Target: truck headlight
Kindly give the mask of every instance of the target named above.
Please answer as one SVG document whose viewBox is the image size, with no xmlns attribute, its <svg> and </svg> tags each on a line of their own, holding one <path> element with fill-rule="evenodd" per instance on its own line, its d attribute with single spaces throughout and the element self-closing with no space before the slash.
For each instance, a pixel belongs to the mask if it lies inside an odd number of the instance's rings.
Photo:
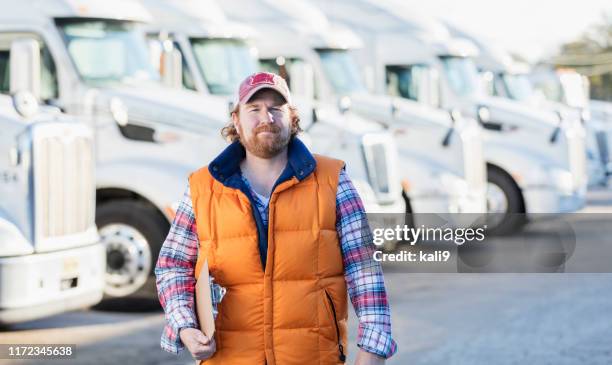
<svg viewBox="0 0 612 365">
<path fill-rule="evenodd" d="M 431 175 L 431 188 L 427 190 L 436 195 L 440 195 L 459 196 L 467 194 L 468 189 L 468 185 L 466 181 L 462 178 L 452 173 L 448 172 L 438 172 Z"/>
<path fill-rule="evenodd" d="M 567 170 L 558 168 L 550 168 L 548 171 L 550 181 L 554 187 L 556 189 L 564 195 L 572 195 L 574 192 L 574 180 L 573 176 L 571 172 Z"/>
<path fill-rule="evenodd" d="M 442 173 L 439 177 L 441 181 L 443 186 L 447 188 L 450 191 L 457 195 L 461 195 L 465 194 L 468 190 L 468 185 L 466 180 L 454 174 L 448 173 Z"/>
</svg>

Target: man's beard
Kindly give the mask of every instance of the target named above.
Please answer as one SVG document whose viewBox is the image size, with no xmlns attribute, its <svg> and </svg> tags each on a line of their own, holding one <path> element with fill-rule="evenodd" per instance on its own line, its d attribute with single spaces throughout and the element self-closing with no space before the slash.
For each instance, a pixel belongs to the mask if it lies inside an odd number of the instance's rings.
<svg viewBox="0 0 612 365">
<path fill-rule="evenodd" d="M 274 157 L 284 150 L 290 141 L 290 137 L 289 133 L 283 133 L 280 127 L 272 124 L 262 124 L 254 129 L 250 139 L 246 139 L 240 128 L 237 129 L 240 137 L 240 141 L 247 151 L 258 157 L 268 159 Z M 260 138 L 259 134 L 263 132 L 269 132 L 274 133 L 274 138 Z"/>
</svg>

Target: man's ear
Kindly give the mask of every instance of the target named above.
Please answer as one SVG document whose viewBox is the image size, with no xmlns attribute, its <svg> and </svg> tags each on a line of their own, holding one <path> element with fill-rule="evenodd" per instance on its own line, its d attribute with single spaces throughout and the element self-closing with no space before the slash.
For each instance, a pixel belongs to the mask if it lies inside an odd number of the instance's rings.
<svg viewBox="0 0 612 365">
<path fill-rule="evenodd" d="M 239 123 L 239 119 L 238 114 L 237 112 L 232 112 L 231 114 L 231 118 L 235 128 L 238 128 Z"/>
</svg>

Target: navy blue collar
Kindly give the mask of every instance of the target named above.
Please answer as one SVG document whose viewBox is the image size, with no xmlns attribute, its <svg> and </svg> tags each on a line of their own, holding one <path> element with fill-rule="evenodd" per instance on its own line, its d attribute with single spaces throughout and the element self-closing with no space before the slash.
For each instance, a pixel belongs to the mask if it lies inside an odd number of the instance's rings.
<svg viewBox="0 0 612 365">
<path fill-rule="evenodd" d="M 228 184 L 229 180 L 233 180 L 240 174 L 240 164 L 246 155 L 246 151 L 240 142 L 235 141 L 223 150 L 208 166 L 209 171 L 214 178 L 226 186 L 234 186 L 233 182 Z M 293 137 L 289 143 L 288 148 L 288 163 L 279 182 L 287 180 L 295 176 L 300 181 L 304 179 L 314 171 L 316 166 L 316 161 L 305 145 L 297 137 Z"/>
</svg>

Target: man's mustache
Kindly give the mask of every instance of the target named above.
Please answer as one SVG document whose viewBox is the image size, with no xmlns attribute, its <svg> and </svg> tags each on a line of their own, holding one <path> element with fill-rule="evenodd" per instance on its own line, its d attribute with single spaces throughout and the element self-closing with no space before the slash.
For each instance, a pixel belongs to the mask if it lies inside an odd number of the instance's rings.
<svg viewBox="0 0 612 365">
<path fill-rule="evenodd" d="M 254 134 L 258 134 L 264 132 L 268 132 L 277 134 L 281 132 L 281 128 L 273 124 L 264 124 L 259 126 L 254 129 Z"/>
</svg>

